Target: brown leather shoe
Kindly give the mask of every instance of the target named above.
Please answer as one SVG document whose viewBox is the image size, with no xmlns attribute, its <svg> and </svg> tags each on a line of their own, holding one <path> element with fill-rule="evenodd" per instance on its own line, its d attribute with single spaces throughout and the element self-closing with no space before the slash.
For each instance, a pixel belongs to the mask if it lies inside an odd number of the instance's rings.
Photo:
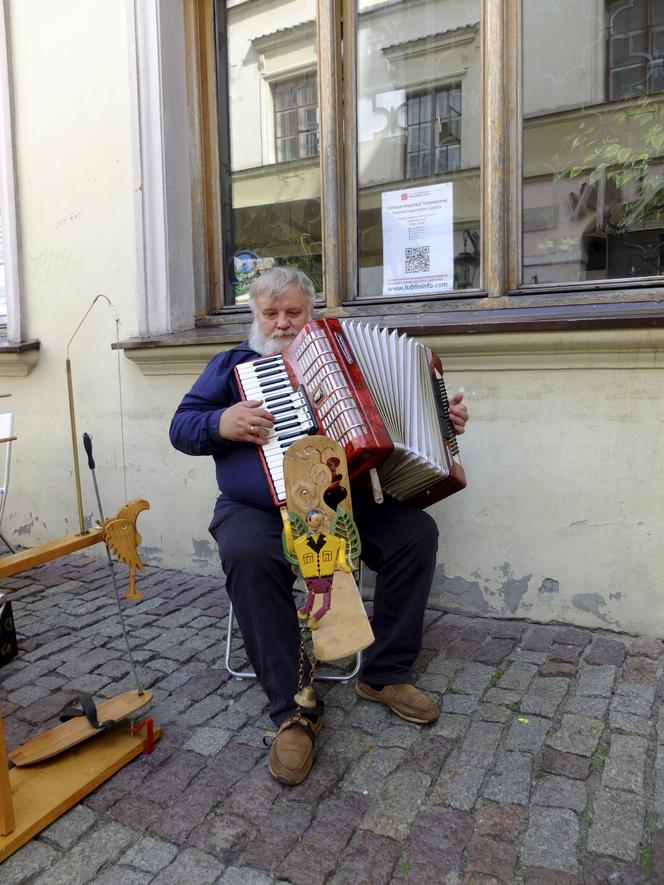
<svg viewBox="0 0 664 885">
<path fill-rule="evenodd" d="M 293 716 L 281 723 L 270 749 L 269 756 L 269 770 L 273 777 L 281 783 L 288 785 L 295 785 L 303 782 L 311 770 L 314 760 L 314 744 L 315 738 L 322 725 L 322 716 L 315 723 L 303 717 Z"/>
<path fill-rule="evenodd" d="M 405 720 L 418 724 L 430 724 L 436 721 L 440 714 L 440 710 L 436 703 L 425 693 L 411 684 L 405 684 L 385 685 L 381 691 L 376 691 L 367 684 L 358 680 L 356 687 L 357 694 L 361 697 L 387 705 L 392 711 Z"/>
</svg>

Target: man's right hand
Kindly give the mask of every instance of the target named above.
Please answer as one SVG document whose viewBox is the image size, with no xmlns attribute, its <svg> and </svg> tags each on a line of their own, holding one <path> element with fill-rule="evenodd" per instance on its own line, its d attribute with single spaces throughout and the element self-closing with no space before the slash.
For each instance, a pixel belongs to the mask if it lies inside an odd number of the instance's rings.
<svg viewBox="0 0 664 885">
<path fill-rule="evenodd" d="M 266 442 L 274 424 L 274 418 L 270 412 L 261 408 L 263 400 L 248 400 L 237 403 L 225 409 L 220 417 L 218 430 L 220 437 L 225 440 L 252 443 L 263 446 Z"/>
</svg>

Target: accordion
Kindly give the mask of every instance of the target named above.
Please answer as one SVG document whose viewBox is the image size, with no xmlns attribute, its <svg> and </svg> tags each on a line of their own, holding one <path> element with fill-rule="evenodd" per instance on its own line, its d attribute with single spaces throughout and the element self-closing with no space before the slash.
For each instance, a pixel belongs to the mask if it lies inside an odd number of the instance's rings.
<svg viewBox="0 0 664 885">
<path fill-rule="evenodd" d="M 324 434 L 344 446 L 351 481 L 355 481 L 375 467 L 386 494 L 423 508 L 466 487 L 466 480 L 451 419 L 440 359 L 427 348 L 410 337 L 357 322 L 326 319 L 310 321 L 282 353 L 235 366 L 236 378 L 242 399 L 263 399 L 265 408 L 275 416 L 274 432 L 259 451 L 274 502 L 279 506 L 285 503 L 286 493 L 283 472 L 283 454 L 291 443 L 307 434 Z"/>
</svg>

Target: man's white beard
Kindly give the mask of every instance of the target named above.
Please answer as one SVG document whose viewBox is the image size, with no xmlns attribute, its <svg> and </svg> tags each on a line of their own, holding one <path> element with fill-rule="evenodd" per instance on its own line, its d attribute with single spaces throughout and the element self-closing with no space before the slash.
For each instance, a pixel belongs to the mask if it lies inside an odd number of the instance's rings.
<svg viewBox="0 0 664 885">
<path fill-rule="evenodd" d="M 281 332 L 277 330 L 270 336 L 265 336 L 261 333 L 256 320 L 252 325 L 248 341 L 250 348 L 262 356 L 268 356 L 282 352 L 294 339 L 295 334 L 290 332 Z"/>
</svg>

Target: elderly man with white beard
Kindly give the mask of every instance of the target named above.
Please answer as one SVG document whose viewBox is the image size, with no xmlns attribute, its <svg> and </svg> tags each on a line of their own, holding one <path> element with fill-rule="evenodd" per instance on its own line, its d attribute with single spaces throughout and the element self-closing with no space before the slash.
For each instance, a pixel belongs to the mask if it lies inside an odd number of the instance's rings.
<svg viewBox="0 0 664 885">
<path fill-rule="evenodd" d="M 299 712 L 294 697 L 298 687 L 299 635 L 297 612 L 292 592 L 294 575 L 282 552 L 282 520 L 271 498 L 258 452 L 272 429 L 274 418 L 258 401 L 241 401 L 232 370 L 237 364 L 282 351 L 312 317 L 315 290 L 307 275 L 291 267 L 276 267 L 262 274 L 250 287 L 250 305 L 254 318 L 248 342 L 214 356 L 174 414 L 169 439 L 178 450 L 191 455 L 210 455 L 214 458 L 219 492 L 210 529 L 218 545 L 228 594 L 233 604 L 248 656 L 270 703 L 270 715 L 278 729 L 269 753 L 269 771 L 280 783 L 297 784 L 306 779 L 314 760 L 314 742 L 323 722 L 324 704 L 319 698 L 315 707 Z M 362 697 L 385 705 L 405 720 L 423 725 L 434 723 L 440 712 L 434 701 L 413 685 L 413 665 L 420 651 L 425 609 L 436 564 L 438 532 L 434 520 L 425 512 L 389 498 L 377 506 L 368 487 L 352 488 L 354 518 L 362 538 L 362 559 L 376 574 L 372 624 L 375 640 L 365 653 L 356 691 Z M 458 434 L 463 433 L 468 414 L 460 392 L 450 402 L 450 416 Z"/>
</svg>

